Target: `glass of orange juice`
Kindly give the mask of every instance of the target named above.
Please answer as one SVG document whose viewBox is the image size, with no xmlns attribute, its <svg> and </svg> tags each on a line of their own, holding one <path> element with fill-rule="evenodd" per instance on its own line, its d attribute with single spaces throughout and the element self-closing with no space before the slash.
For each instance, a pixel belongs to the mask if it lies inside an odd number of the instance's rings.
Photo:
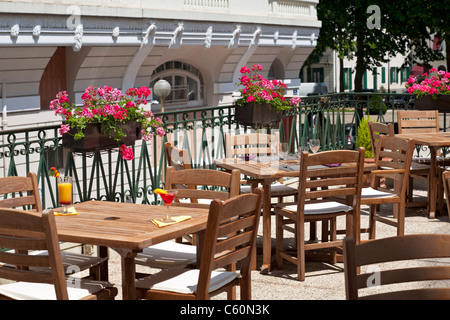
<svg viewBox="0 0 450 320">
<path fill-rule="evenodd" d="M 67 206 L 71 204 L 72 204 L 72 192 L 73 188 L 72 181 L 72 177 L 68 176 L 64 177 L 59 177 L 58 180 L 58 194 L 59 204 L 64 207 L 64 213 L 68 213 Z"/>
</svg>

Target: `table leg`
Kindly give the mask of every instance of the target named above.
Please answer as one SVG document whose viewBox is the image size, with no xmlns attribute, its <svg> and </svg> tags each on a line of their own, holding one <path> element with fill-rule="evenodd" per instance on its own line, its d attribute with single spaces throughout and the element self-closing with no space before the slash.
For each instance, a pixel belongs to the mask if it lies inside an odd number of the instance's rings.
<svg viewBox="0 0 450 320">
<path fill-rule="evenodd" d="M 271 197 L 270 182 L 264 180 L 263 185 L 264 196 L 263 205 L 263 261 L 261 269 L 261 274 L 266 274 L 270 272 L 271 256 Z"/>
<path fill-rule="evenodd" d="M 436 155 L 436 149 L 432 147 L 430 147 L 430 163 L 429 186 L 428 194 L 429 212 L 429 218 L 433 220 L 436 216 L 437 191 L 437 178 Z"/>
<path fill-rule="evenodd" d="M 122 300 L 136 300 L 136 292 L 135 281 L 136 271 L 135 262 L 135 258 L 138 252 L 137 251 L 122 249 L 113 249 L 118 252 L 121 257 L 122 281 Z"/>
</svg>

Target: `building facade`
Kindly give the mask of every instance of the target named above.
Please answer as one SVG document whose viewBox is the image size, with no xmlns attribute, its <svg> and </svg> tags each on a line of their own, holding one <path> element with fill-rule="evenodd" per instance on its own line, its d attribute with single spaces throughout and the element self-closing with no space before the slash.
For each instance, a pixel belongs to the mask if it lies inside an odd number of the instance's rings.
<svg viewBox="0 0 450 320">
<path fill-rule="evenodd" d="M 388 62 L 380 63 L 380 65 L 373 70 L 366 70 L 363 79 L 363 90 L 376 92 L 401 93 L 406 93 L 405 85 L 410 75 L 418 76 L 427 71 L 420 63 L 408 66 L 407 57 L 401 54 L 396 54 L 398 55 L 389 57 Z M 303 82 L 318 82 L 326 84 L 330 93 L 335 93 L 340 92 L 341 72 L 340 61 L 336 52 L 327 50 L 320 59 L 308 66 L 303 66 L 300 72 L 300 77 Z M 349 92 L 354 90 L 354 84 L 356 64 L 356 59 L 351 60 L 344 59 L 342 71 L 344 84 L 343 85 L 345 92 Z M 436 37 L 433 41 L 429 41 L 428 45 L 435 50 L 439 51 L 445 56 L 446 51 L 445 48 L 446 44 L 444 40 L 441 44 Z M 440 70 L 446 70 L 446 60 L 429 62 L 430 66 Z"/>
<path fill-rule="evenodd" d="M 165 79 L 172 85 L 171 95 L 164 100 L 165 109 L 213 106 L 233 103 L 232 92 L 236 90 L 241 67 L 245 65 L 262 64 L 265 77 L 283 79 L 294 95 L 300 83 L 299 72 L 306 58 L 315 47 L 321 24 L 317 17 L 316 7 L 319 0 L 168 0 L 164 1 L 146 0 L 80 0 L 76 1 L 56 0 L 16 0 L 12 1 L 0 1 L 0 72 L 1 98 L 3 110 L 3 128 L 13 128 L 23 125 L 40 125 L 58 121 L 48 109 L 49 102 L 60 90 L 66 90 L 72 102 L 79 103 L 81 95 L 88 86 L 109 86 L 125 90 L 131 87 L 149 86 L 151 90 L 158 79 Z M 158 105 L 153 105 L 152 109 L 158 111 Z"/>
</svg>

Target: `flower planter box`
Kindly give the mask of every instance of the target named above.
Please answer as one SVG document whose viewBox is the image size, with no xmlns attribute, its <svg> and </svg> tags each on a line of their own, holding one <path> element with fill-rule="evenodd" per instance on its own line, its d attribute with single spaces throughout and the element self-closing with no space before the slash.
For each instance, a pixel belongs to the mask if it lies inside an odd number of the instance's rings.
<svg viewBox="0 0 450 320">
<path fill-rule="evenodd" d="M 237 105 L 235 107 L 235 121 L 239 124 L 245 126 L 249 126 L 255 128 L 259 128 L 265 126 L 273 126 L 279 123 L 285 116 L 285 111 L 277 112 L 269 103 L 265 104 L 250 104 L 252 103 L 241 106 Z"/>
<path fill-rule="evenodd" d="M 415 109 L 420 110 L 439 110 L 439 112 L 450 112 L 450 95 L 440 95 L 435 99 L 434 100 L 432 96 L 425 96 L 418 98 L 416 98 L 415 103 Z"/>
<path fill-rule="evenodd" d="M 123 133 L 127 135 L 120 140 L 120 143 L 102 132 L 100 123 L 91 123 L 86 126 L 85 133 L 85 137 L 76 141 L 73 136 L 77 132 L 78 128 L 74 128 L 69 131 L 70 134 L 64 134 L 62 139 L 64 147 L 68 148 L 73 152 L 78 152 L 83 153 L 92 152 L 117 148 L 124 144 L 128 146 L 135 144 L 135 141 L 141 139 L 141 123 L 136 121 L 130 121 L 123 124 L 122 129 Z"/>
</svg>

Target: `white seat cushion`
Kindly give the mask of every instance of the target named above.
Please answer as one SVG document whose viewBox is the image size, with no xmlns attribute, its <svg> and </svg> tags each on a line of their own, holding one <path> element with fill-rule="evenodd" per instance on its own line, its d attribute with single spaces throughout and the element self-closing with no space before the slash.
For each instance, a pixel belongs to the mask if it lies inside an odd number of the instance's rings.
<svg viewBox="0 0 450 320">
<path fill-rule="evenodd" d="M 192 264 L 196 262 L 196 246 L 177 243 L 173 241 L 166 241 L 143 249 L 143 252 L 139 253 L 135 259 L 137 263 L 142 265 L 157 266 L 165 267 L 170 266 L 187 265 Z"/>
<path fill-rule="evenodd" d="M 107 260 L 109 258 L 103 258 L 82 254 L 75 253 L 66 251 L 61 251 L 62 258 L 64 271 L 65 271 L 66 275 L 70 275 L 74 273 L 77 273 L 81 271 L 89 269 L 89 268 L 97 265 L 102 262 Z M 48 255 L 48 251 L 42 250 L 36 251 L 30 251 L 29 254 L 32 255 Z M 31 267 L 30 270 L 40 270 L 38 269 L 44 270 L 49 269 L 44 267 Z M 11 268 L 13 265 L 5 264 L 3 265 Z"/>
<path fill-rule="evenodd" d="M 271 187 L 271 196 L 274 197 L 287 195 L 286 196 L 292 195 L 296 195 L 298 191 L 296 188 L 290 187 L 280 183 L 276 183 L 278 184 L 272 184 Z M 251 186 L 241 186 L 240 190 L 242 194 L 251 193 Z"/>
<path fill-rule="evenodd" d="M 353 207 L 334 201 L 328 201 L 330 202 L 309 203 L 305 205 L 304 210 L 304 214 L 324 214 L 328 213 L 347 212 L 353 210 Z M 297 205 L 289 205 L 284 207 L 285 210 L 296 212 L 297 210 Z"/>
<path fill-rule="evenodd" d="M 0 286 L 0 293 L 13 299 L 20 300 L 56 300 L 55 287 L 51 284 L 20 282 L 15 282 Z M 67 281 L 69 300 L 78 300 L 97 292 L 105 288 L 112 287 L 112 284 L 108 282 L 104 282 L 88 280 L 76 278 L 70 278 Z"/>
<path fill-rule="evenodd" d="M 152 276 L 140 279 L 136 283 L 137 288 L 143 288 L 174 292 L 184 294 L 194 294 L 197 290 L 198 279 L 200 270 L 196 269 L 192 269 L 190 270 L 183 270 L 183 272 L 173 277 L 160 282 L 154 283 L 156 279 Z M 211 278 L 209 292 L 212 292 L 231 282 L 239 276 L 236 272 L 227 272 L 213 271 L 211 274 Z"/>
<path fill-rule="evenodd" d="M 212 199 L 199 199 L 196 201 L 200 204 L 205 204 L 209 205 L 212 201 Z M 191 203 L 191 200 L 190 199 L 182 198 L 184 199 L 179 199 L 179 202 L 182 203 Z"/>
<path fill-rule="evenodd" d="M 99 258 L 99 257 L 82 254 L 72 253 L 74 252 L 61 251 L 62 258 L 63 262 L 63 266 L 66 274 L 70 274 L 88 269 L 91 267 L 95 266 L 102 262 L 107 260 L 107 258 Z M 36 254 L 42 255 L 46 255 L 49 253 L 46 251 L 41 251 Z"/>
<path fill-rule="evenodd" d="M 380 191 L 369 187 L 367 188 L 362 188 L 361 195 L 362 198 L 380 198 L 391 197 L 396 196 L 396 194 Z"/>
</svg>

